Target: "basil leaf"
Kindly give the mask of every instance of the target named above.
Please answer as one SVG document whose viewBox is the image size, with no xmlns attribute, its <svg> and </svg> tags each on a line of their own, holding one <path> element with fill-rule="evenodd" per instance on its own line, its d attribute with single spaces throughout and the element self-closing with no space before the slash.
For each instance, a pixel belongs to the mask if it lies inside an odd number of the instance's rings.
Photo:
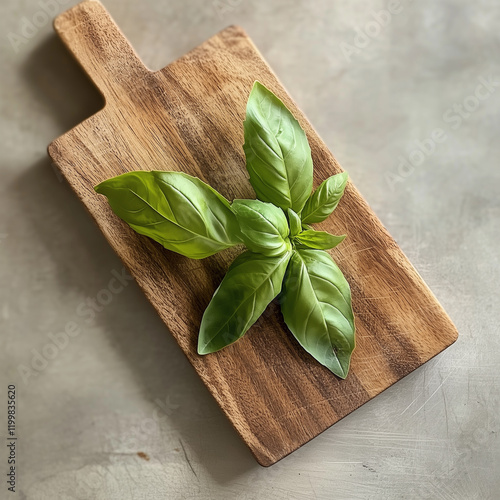
<svg viewBox="0 0 500 500">
<path fill-rule="evenodd" d="M 250 181 L 259 199 L 266 202 L 271 202 L 285 210 L 291 207 L 297 214 L 301 211 L 312 190 L 312 178 L 313 166 L 309 144 L 306 135 L 297 121 L 281 100 L 259 82 L 255 82 L 248 100 L 246 110 L 246 118 L 244 122 L 244 132 L 245 142 L 243 146 L 247 161 L 247 168 L 250 175 Z"/>
<path fill-rule="evenodd" d="M 319 362 L 341 378 L 346 378 L 349 368 L 351 354 L 355 346 L 355 330 L 349 285 L 335 263 L 325 251 L 300 249 L 293 252 L 285 277 L 281 299 L 281 308 L 285 322 L 302 347 Z"/>
<path fill-rule="evenodd" d="M 291 250 L 291 244 L 288 237 L 289 231 L 287 220 L 282 210 L 270 203 L 266 203 L 258 200 L 235 200 L 231 206 L 236 215 L 240 228 L 243 241 L 249 249 L 255 252 L 270 256 L 279 255 Z"/>
<path fill-rule="evenodd" d="M 337 206 L 344 192 L 348 177 L 348 173 L 344 172 L 330 177 L 321 183 L 320 185 L 307 201 L 301 215 L 303 225 L 304 224 L 318 223 L 326 219 L 333 211 Z"/>
<path fill-rule="evenodd" d="M 199 179 L 180 172 L 138 171 L 127 173 L 107 180 L 94 187 L 97 192 L 106 196 L 113 211 L 137 232 L 152 238 L 168 249 L 194 259 L 204 258 L 241 242 L 239 236 L 239 226 L 227 200 L 208 185 Z"/>
<path fill-rule="evenodd" d="M 309 229 L 304 231 L 297 235 L 295 239 L 299 242 L 308 247 L 315 249 L 330 249 L 335 247 L 345 239 L 346 235 L 338 236 L 333 235 L 327 232 L 321 231 L 317 231 Z"/>
<path fill-rule="evenodd" d="M 204 313 L 201 324 L 198 342 L 198 354 L 206 354 L 217 351 L 239 339 L 248 330 L 264 311 L 269 303 L 277 296 L 281 289 L 283 279 L 291 253 L 288 252 L 280 256 L 271 257 L 246 251 L 234 260 Z"/>
<path fill-rule="evenodd" d="M 301 230 L 302 229 L 301 224 L 301 220 L 299 216 L 291 209 L 290 208 L 287 210 L 290 229 L 290 237 L 295 237 Z"/>
</svg>

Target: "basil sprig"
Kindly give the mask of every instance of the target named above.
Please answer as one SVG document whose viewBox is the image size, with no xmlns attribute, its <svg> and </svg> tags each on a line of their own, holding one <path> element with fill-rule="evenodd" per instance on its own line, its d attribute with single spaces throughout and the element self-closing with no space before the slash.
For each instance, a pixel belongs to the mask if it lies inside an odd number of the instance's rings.
<svg viewBox="0 0 500 500">
<path fill-rule="evenodd" d="M 260 200 L 269 202 L 285 210 L 291 208 L 297 213 L 301 211 L 308 198 L 312 188 L 312 182 L 313 166 L 309 144 L 305 133 L 298 122 L 278 97 L 258 82 L 255 82 L 247 103 L 246 116 L 244 123 L 244 134 L 245 142 L 243 146 L 247 162 L 247 169 L 250 175 L 250 181 L 257 195 Z"/>
<path fill-rule="evenodd" d="M 168 249 L 193 259 L 202 259 L 242 242 L 239 225 L 228 201 L 211 187 L 199 179 L 180 172 L 134 171 L 107 180 L 94 187 L 97 192 L 106 196 L 114 212 L 137 232 L 153 239 Z"/>
<path fill-rule="evenodd" d="M 284 281 L 281 308 L 285 322 L 303 348 L 317 360 L 341 378 L 345 378 L 348 372 L 351 355 L 355 345 L 354 338 L 355 331 L 349 286 L 343 275 L 329 254 L 321 250 L 307 249 L 298 249 L 293 252 Z"/>
<path fill-rule="evenodd" d="M 322 222 L 330 215 L 337 206 L 344 192 L 345 187 L 347 183 L 348 177 L 347 172 L 335 175 L 323 181 L 307 201 L 302 212 L 302 224 L 305 225 Z"/>
<path fill-rule="evenodd" d="M 309 225 L 322 221 L 336 209 L 348 180 L 346 172 L 327 178 L 312 194 L 313 166 L 310 147 L 303 129 L 281 100 L 259 82 L 255 82 L 248 100 L 244 125 L 244 149 L 250 180 L 258 199 L 229 201 L 200 179 L 178 172 L 150 171 L 135 171 L 106 180 L 95 187 L 96 192 L 106 195 L 113 211 L 139 233 L 152 238 L 168 249 L 194 259 L 204 258 L 235 245 L 245 245 L 248 249 L 234 260 L 203 315 L 198 340 L 198 354 L 208 354 L 219 350 L 240 339 L 278 295 L 284 320 L 301 346 L 319 362 L 341 378 L 346 378 L 355 344 L 355 327 L 349 285 L 340 270 L 326 250 L 336 247 L 345 237 L 314 230 Z"/>
<path fill-rule="evenodd" d="M 283 210 L 270 203 L 266 203 L 259 200 L 235 200 L 232 204 L 232 208 L 239 222 L 243 241 L 247 247 L 252 251 L 266 255 L 279 255 L 291 250 L 291 243 L 288 237 L 290 230 L 285 216 Z"/>
<path fill-rule="evenodd" d="M 277 256 L 268 256 L 250 251 L 246 251 L 235 259 L 214 295 L 203 316 L 200 328 L 198 347 L 198 354 L 205 354 L 217 351 L 234 342 L 244 335 L 261 315 L 272 300 L 280 293 L 287 266 L 291 256 L 291 252 L 287 251 Z"/>
</svg>

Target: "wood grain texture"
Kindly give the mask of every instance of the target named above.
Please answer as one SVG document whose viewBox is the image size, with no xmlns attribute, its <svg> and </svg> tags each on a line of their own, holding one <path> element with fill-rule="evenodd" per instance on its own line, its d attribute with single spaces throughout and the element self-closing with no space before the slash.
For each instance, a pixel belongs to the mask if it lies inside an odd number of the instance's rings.
<svg viewBox="0 0 500 500">
<path fill-rule="evenodd" d="M 240 249 L 232 249 L 197 262 L 170 252 L 151 240 L 134 232 L 110 210 L 106 198 L 95 193 L 92 186 L 110 177 L 133 170 L 179 170 L 202 178 L 229 199 L 256 197 L 248 180 L 243 149 L 243 122 L 247 97 L 256 78 L 278 95 L 296 116 L 309 137 L 315 169 L 314 186 L 342 169 L 244 32 L 238 27 L 227 28 L 175 62 L 156 72 L 149 71 L 141 62 L 102 5 L 96 1 L 86 1 L 60 15 L 54 23 L 56 31 L 102 92 L 106 107 L 49 145 L 50 155 L 147 296 L 226 415 L 262 466 L 272 465 L 456 341 L 457 331 L 441 306 L 351 182 L 334 216 L 316 227 L 337 234 L 349 234 L 345 242 L 330 252 L 351 285 L 357 332 L 357 346 L 353 354 L 351 370 L 345 382 L 337 378 L 302 349 L 287 330 L 275 301 L 241 340 L 219 352 L 202 357 L 196 354 L 197 336 L 202 314 L 227 268 Z"/>
</svg>

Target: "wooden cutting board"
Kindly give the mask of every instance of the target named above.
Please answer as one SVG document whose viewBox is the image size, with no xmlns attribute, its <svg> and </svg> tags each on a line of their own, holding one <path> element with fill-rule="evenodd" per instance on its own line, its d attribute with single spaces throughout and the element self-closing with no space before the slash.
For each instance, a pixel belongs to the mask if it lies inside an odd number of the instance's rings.
<svg viewBox="0 0 500 500">
<path fill-rule="evenodd" d="M 237 250 L 231 250 L 200 261 L 186 259 L 135 233 L 110 210 L 106 198 L 95 193 L 92 186 L 108 178 L 133 170 L 179 170 L 202 178 L 229 199 L 255 197 L 248 178 L 243 150 L 243 123 L 246 101 L 254 80 L 260 80 L 286 103 L 306 131 L 311 146 L 315 173 L 314 186 L 342 169 L 242 29 L 232 25 L 160 71 L 151 72 L 144 66 L 103 6 L 98 1 L 85 1 L 56 17 L 55 30 L 101 91 L 106 103 L 103 109 L 51 143 L 47 150 L 155 308 L 219 405 L 261 465 L 268 466 L 283 458 L 453 343 L 458 334 L 444 310 L 354 186 L 350 182 L 343 199 L 332 217 L 317 227 L 338 234 L 349 234 L 345 242 L 331 252 L 351 286 L 357 331 L 357 344 L 347 380 L 340 380 L 301 349 L 284 324 L 276 302 L 272 303 L 244 338 L 224 350 L 203 357 L 196 354 L 197 334 L 203 312 Z"/>
</svg>

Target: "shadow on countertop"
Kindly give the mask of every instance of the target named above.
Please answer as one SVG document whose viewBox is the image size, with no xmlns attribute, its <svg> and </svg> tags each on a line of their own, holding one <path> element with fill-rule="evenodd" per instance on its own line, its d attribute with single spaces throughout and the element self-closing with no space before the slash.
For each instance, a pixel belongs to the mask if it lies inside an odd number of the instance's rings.
<svg viewBox="0 0 500 500">
<path fill-rule="evenodd" d="M 104 104 L 104 99 L 98 90 L 58 37 L 54 33 L 37 45 L 27 57 L 20 72 L 30 86 L 35 97 L 58 121 L 61 127 L 61 134 L 83 121 L 103 108 Z"/>
</svg>

